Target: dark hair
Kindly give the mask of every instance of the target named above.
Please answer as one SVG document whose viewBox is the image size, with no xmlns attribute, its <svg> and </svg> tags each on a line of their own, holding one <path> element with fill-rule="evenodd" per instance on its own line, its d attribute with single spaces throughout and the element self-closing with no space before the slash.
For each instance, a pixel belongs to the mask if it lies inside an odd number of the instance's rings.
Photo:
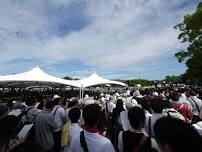
<svg viewBox="0 0 202 152">
<path fill-rule="evenodd" d="M 120 112 L 124 110 L 123 105 L 123 100 L 122 99 L 118 99 L 116 103 L 116 108 L 118 112 Z"/>
<path fill-rule="evenodd" d="M 145 101 L 147 100 L 142 99 L 141 105 L 143 109 L 147 110 L 148 111 L 152 110 L 149 108 L 151 108 L 151 104 L 150 101 Z"/>
<path fill-rule="evenodd" d="M 158 97 L 157 97 L 153 99 L 152 99 L 151 103 L 151 107 L 154 112 L 157 113 L 162 113 L 164 106 L 164 102 L 162 98 Z"/>
<path fill-rule="evenodd" d="M 7 114 L 9 110 L 8 106 L 4 105 L 5 104 L 0 104 L 0 118 L 6 114 L 6 112 Z"/>
<path fill-rule="evenodd" d="M 95 104 L 89 104 L 91 105 L 87 105 L 84 109 L 83 112 L 83 116 L 85 124 L 85 125 L 90 127 L 94 127 L 95 125 L 98 121 L 100 117 L 101 113 L 101 111 L 99 105 Z"/>
<path fill-rule="evenodd" d="M 167 100 L 164 100 L 164 108 L 171 108 L 171 102 Z"/>
<path fill-rule="evenodd" d="M 195 91 L 191 91 L 187 94 L 190 96 L 196 96 L 196 92 Z"/>
<path fill-rule="evenodd" d="M 170 117 L 163 117 L 156 121 L 155 125 L 154 126 L 154 131 L 157 138 L 159 140 L 162 145 L 167 144 L 170 146 L 173 151 L 178 152 L 197 152 L 202 151 L 202 139 L 198 132 L 196 131 L 194 127 L 187 123 L 179 119 L 174 118 Z"/>
<path fill-rule="evenodd" d="M 76 108 L 71 108 L 68 114 L 68 116 L 71 121 L 71 123 L 75 123 L 78 122 L 79 119 L 81 115 L 81 112 L 79 108 L 75 107 Z"/>
<path fill-rule="evenodd" d="M 37 98 L 35 97 L 28 97 L 24 100 L 27 100 L 25 102 L 27 106 L 31 106 L 35 103 L 37 102 Z"/>
<path fill-rule="evenodd" d="M 0 120 L 0 142 L 3 139 L 5 141 L 16 136 L 17 135 L 17 131 L 18 121 L 17 117 L 12 115 L 9 115 Z"/>
<path fill-rule="evenodd" d="M 55 99 L 54 100 L 54 104 L 57 105 L 58 105 L 61 100 L 61 98 L 57 98 Z"/>
<path fill-rule="evenodd" d="M 145 114 L 143 109 L 139 107 L 135 107 L 131 108 L 128 112 L 128 118 L 131 126 L 136 129 L 139 129 L 140 122 L 145 122 Z"/>
<path fill-rule="evenodd" d="M 174 101 L 178 101 L 179 99 L 179 93 L 175 91 L 171 93 L 170 96 L 171 100 Z"/>
<path fill-rule="evenodd" d="M 68 108 L 75 106 L 80 102 L 76 99 L 72 99 L 74 100 L 68 102 Z"/>
<path fill-rule="evenodd" d="M 52 109 L 54 107 L 54 103 L 51 98 L 48 98 L 45 103 L 45 108 L 48 109 Z"/>
</svg>

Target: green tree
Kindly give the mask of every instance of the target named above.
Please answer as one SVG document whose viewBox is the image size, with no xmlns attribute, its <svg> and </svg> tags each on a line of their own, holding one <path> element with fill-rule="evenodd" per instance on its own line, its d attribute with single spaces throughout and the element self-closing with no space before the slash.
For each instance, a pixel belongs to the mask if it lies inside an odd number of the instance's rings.
<svg viewBox="0 0 202 152">
<path fill-rule="evenodd" d="M 173 83 L 177 83 L 181 82 L 182 78 L 182 76 L 176 76 L 172 75 L 174 76 L 166 76 L 164 80 L 166 83 L 171 83 L 169 82 Z"/>
<path fill-rule="evenodd" d="M 202 80 L 202 2 L 200 2 L 197 8 L 196 12 L 195 12 L 191 15 L 187 14 L 189 15 L 184 16 L 184 18 L 183 22 L 175 26 L 174 28 L 180 30 L 181 33 L 179 34 L 178 39 L 179 39 L 183 40 L 180 42 L 184 43 L 188 43 L 187 51 L 186 49 L 184 52 L 184 50 L 177 53 L 175 55 L 180 63 L 184 61 L 185 61 L 187 68 L 187 70 L 185 74 L 187 78 L 191 79 L 192 80 Z"/>
<path fill-rule="evenodd" d="M 74 78 L 67 76 L 65 76 L 64 79 L 69 80 L 80 80 L 78 78 Z"/>
</svg>

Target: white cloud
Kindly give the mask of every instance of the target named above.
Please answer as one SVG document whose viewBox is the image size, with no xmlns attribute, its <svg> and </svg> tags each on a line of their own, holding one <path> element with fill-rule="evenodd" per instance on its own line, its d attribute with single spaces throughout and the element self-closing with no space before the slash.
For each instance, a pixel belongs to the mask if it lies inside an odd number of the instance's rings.
<svg viewBox="0 0 202 152">
<path fill-rule="evenodd" d="M 174 0 L 167 1 L 163 0 L 86 0 L 83 14 L 88 23 L 88 25 L 76 31 L 72 30 L 65 35 L 60 37 L 52 34 L 53 27 L 63 18 L 61 22 L 71 22 L 71 14 L 65 11 L 66 8 L 72 7 L 73 0 L 64 0 L 60 1 L 54 0 L 49 1 L 33 0 L 26 1 L 9 0 L 5 1 L 0 1 L 0 48 L 1 54 L 0 59 L 2 63 L 15 59 L 22 58 L 33 58 L 50 62 L 60 62 L 75 59 L 86 65 L 99 69 L 108 69 L 113 67 L 114 69 L 127 68 L 136 68 L 150 60 L 159 57 L 164 57 L 173 53 L 182 47 L 177 39 L 177 32 L 172 27 L 178 23 L 187 12 L 187 10 L 191 11 L 188 6 L 182 9 L 175 9 L 178 5 L 189 0 L 178 1 Z M 57 12 L 62 10 L 61 16 L 57 16 Z M 75 13 L 82 10 L 75 10 Z"/>
</svg>

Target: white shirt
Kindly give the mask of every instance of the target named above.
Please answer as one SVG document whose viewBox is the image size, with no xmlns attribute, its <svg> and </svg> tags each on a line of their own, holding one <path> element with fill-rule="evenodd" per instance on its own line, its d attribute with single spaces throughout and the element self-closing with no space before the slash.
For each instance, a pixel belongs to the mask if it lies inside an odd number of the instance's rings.
<svg viewBox="0 0 202 152">
<path fill-rule="evenodd" d="M 173 108 L 165 108 L 167 109 L 163 109 L 163 115 L 168 116 L 169 116 L 170 114 L 171 117 L 183 120 L 184 122 L 185 120 L 184 116 L 177 111 Z M 168 115 L 168 114 L 169 114 L 169 115 Z"/>
<path fill-rule="evenodd" d="M 149 111 L 145 110 L 144 109 L 145 113 L 145 116 L 146 118 L 152 116 L 152 115 Z"/>
<path fill-rule="evenodd" d="M 87 145 L 89 152 L 115 152 L 115 151 L 112 144 L 110 140 L 105 137 L 102 136 L 97 133 L 91 133 L 84 130 L 84 134 Z M 80 134 L 78 135 L 73 137 L 70 147 L 69 152 L 83 152 L 83 148 L 81 147 L 80 138 Z"/>
<path fill-rule="evenodd" d="M 148 117 L 146 117 L 146 119 L 145 128 L 148 135 L 149 135 L 149 119 L 151 119 L 151 122 L 150 120 L 151 124 L 150 122 L 151 134 L 150 136 L 152 137 L 155 137 L 153 127 L 156 121 L 160 118 L 164 116 L 163 114 L 159 114 L 153 113 L 152 116 Z"/>
<path fill-rule="evenodd" d="M 182 97 L 180 97 L 178 102 L 181 104 L 186 104 L 189 108 L 192 112 L 192 106 L 190 102 L 186 99 Z"/>
<path fill-rule="evenodd" d="M 117 106 L 111 101 L 107 102 L 106 100 L 107 104 L 106 102 L 107 107 L 106 107 L 108 111 L 108 113 L 112 113 L 114 108 Z"/>
<path fill-rule="evenodd" d="M 194 126 L 202 138 L 202 121 L 201 121 L 197 123 L 192 125 L 193 126 Z"/>
<path fill-rule="evenodd" d="M 63 123 L 66 118 L 65 111 L 63 108 L 58 105 L 54 106 L 54 107 L 51 113 L 52 113 L 52 114 L 54 118 L 54 120 L 57 125 L 57 129 L 55 130 L 54 131 L 54 132 L 61 131 L 63 127 Z M 55 116 L 54 114 L 55 112 Z"/>
<path fill-rule="evenodd" d="M 188 100 L 191 104 L 192 108 L 192 111 L 193 115 L 199 115 L 200 110 L 202 106 L 202 101 L 200 99 L 195 96 L 192 96 L 188 98 Z"/>
<path fill-rule="evenodd" d="M 74 136 L 80 136 L 80 132 L 83 130 L 79 125 L 78 123 L 73 123 L 69 125 L 69 144 L 71 144 L 71 142 Z"/>
<path fill-rule="evenodd" d="M 18 116 L 21 114 L 21 109 L 14 109 L 10 111 L 8 115 L 13 115 L 17 117 Z"/>
<path fill-rule="evenodd" d="M 119 152 L 124 152 L 123 142 L 123 138 L 122 137 L 123 132 L 122 130 L 119 134 L 118 139 L 118 146 Z M 155 139 L 151 138 L 151 148 L 153 148 L 157 150 L 158 151 L 160 151 L 159 148 L 158 144 L 156 143 Z M 140 133 L 141 133 L 145 134 L 145 133 L 141 131 Z M 133 130 L 130 129 L 130 131 L 134 132 L 133 131 Z M 144 135 L 146 136 L 148 135 Z"/>
</svg>

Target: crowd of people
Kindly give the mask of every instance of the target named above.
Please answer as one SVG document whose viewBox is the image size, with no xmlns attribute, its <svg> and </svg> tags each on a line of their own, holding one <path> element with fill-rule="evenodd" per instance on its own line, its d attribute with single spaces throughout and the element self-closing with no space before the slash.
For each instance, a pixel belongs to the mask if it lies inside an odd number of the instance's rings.
<svg viewBox="0 0 202 152">
<path fill-rule="evenodd" d="M 31 96 L 21 100 L 14 100 L 8 103 L 0 103 L 0 152 L 91 152 L 183 152 L 198 152 L 202 151 L 202 90 L 199 88 L 170 87 L 168 88 L 146 89 L 127 89 L 121 92 L 119 91 L 98 92 L 86 94 L 82 100 L 75 97 L 64 98 L 63 94 L 58 91 L 56 96 L 40 99 L 35 96 Z"/>
</svg>

